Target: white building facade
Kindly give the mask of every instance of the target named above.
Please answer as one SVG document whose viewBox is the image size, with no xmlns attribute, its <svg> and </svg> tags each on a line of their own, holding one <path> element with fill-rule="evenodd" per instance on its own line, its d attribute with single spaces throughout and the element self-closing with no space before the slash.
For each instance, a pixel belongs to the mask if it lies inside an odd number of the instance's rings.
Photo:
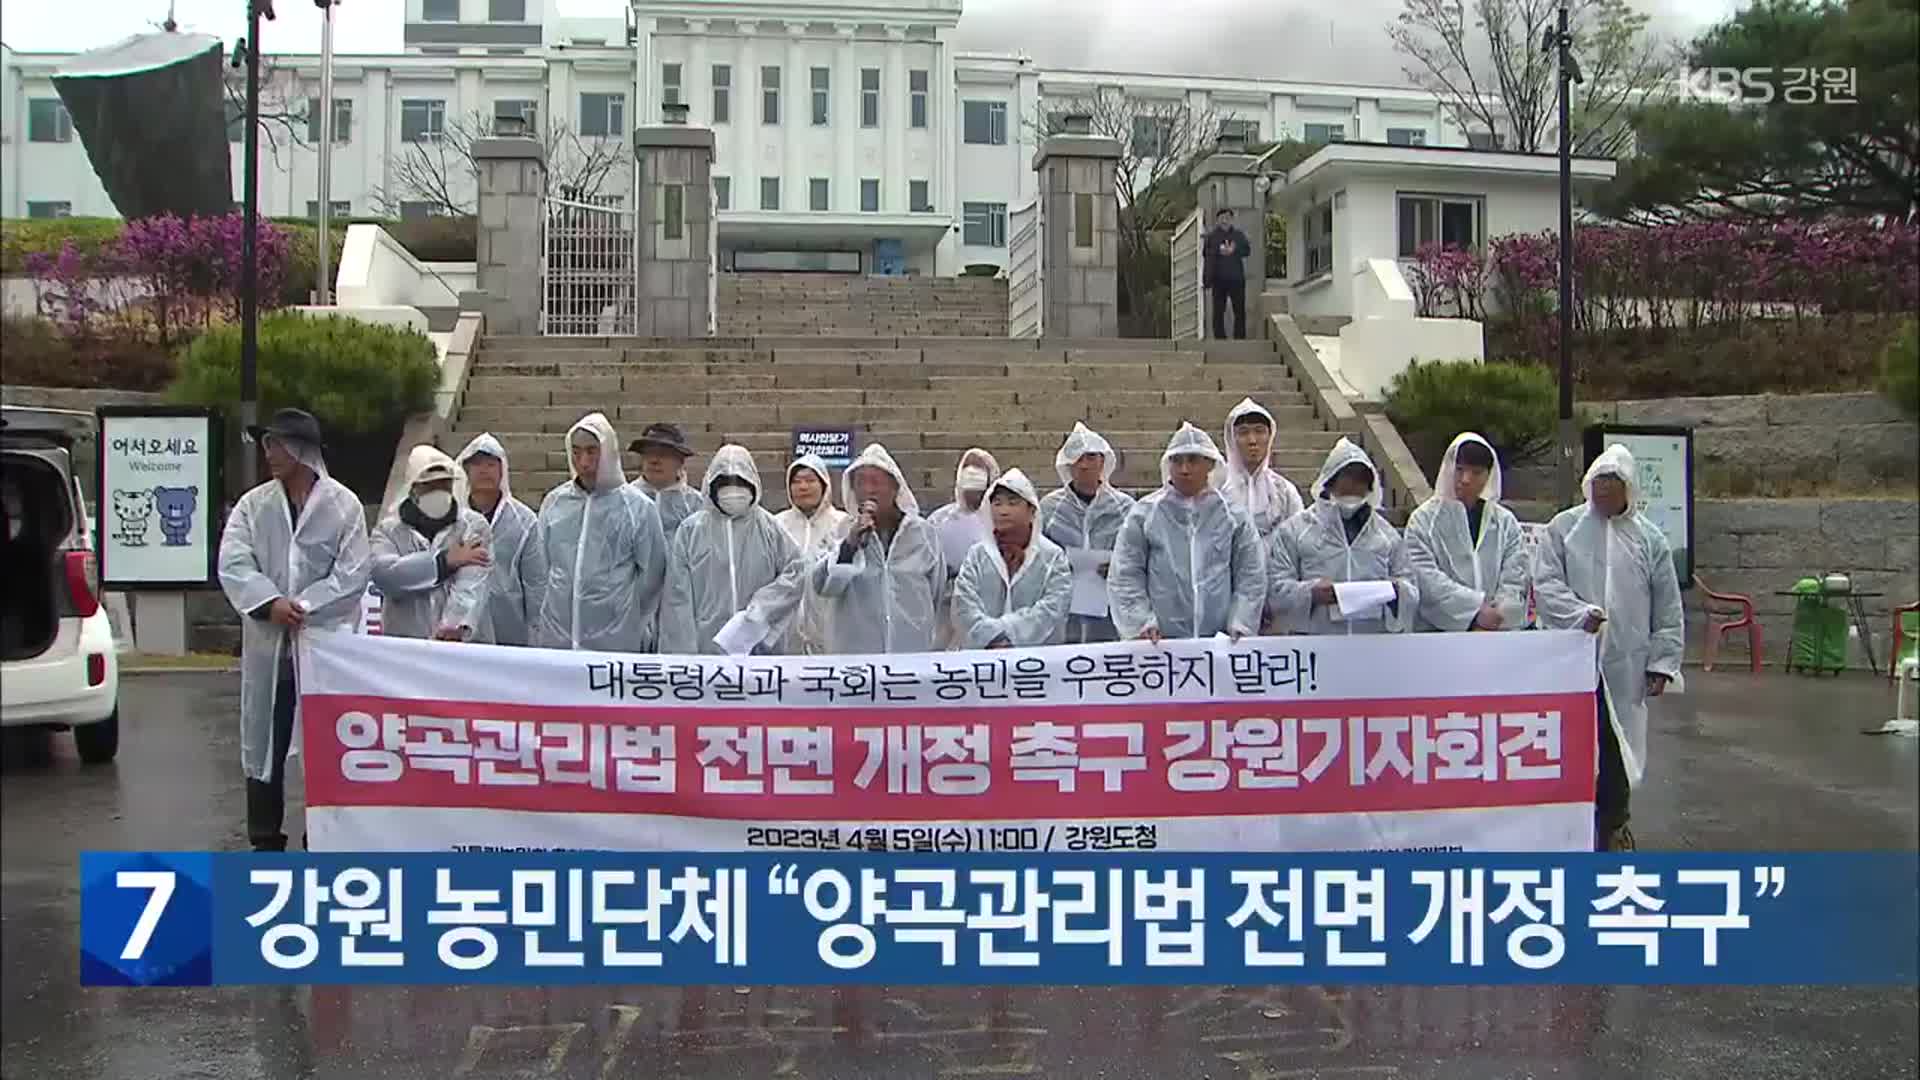
<svg viewBox="0 0 1920 1080">
<path fill-rule="evenodd" d="M 1177 103 L 1234 123 L 1252 142 L 1279 139 L 1463 147 L 1474 141 L 1447 121 L 1431 95 L 1409 88 L 1040 68 L 1028 58 L 957 53 L 950 42 L 962 16 L 961 0 L 635 0 L 626 20 L 562 19 L 547 0 L 404 0 L 402 54 L 336 56 L 331 190 L 335 214 L 417 216 L 471 204 L 473 180 L 458 137 L 528 122 L 558 158 L 617 160 L 598 174 L 598 199 L 619 202 L 631 192 L 629 136 L 634 127 L 660 122 L 665 104 L 684 104 L 691 123 L 714 129 L 722 266 L 731 269 L 858 268 L 950 275 L 975 262 L 1006 266 L 1009 216 L 1035 198 L 1036 117 L 1103 93 Z M 7 52 L 0 74 L 0 216 L 19 217 L 114 214 L 50 82 L 66 55 Z M 272 83 L 263 96 L 262 208 L 268 215 L 305 216 L 316 212 L 319 62 L 317 56 L 271 56 Z M 241 124 L 229 123 L 236 194 L 239 190 Z M 445 179 L 445 198 L 416 182 L 422 172 Z"/>
</svg>

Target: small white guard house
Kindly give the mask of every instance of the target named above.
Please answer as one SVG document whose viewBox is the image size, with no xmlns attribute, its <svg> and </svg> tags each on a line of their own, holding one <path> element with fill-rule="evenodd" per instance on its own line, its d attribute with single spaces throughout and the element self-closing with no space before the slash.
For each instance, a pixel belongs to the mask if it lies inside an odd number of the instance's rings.
<svg viewBox="0 0 1920 1080">
<path fill-rule="evenodd" d="M 1558 228 L 1558 160 L 1556 155 L 1445 147 L 1334 141 L 1291 169 L 1270 194 L 1270 209 L 1287 220 L 1288 251 L 1286 281 L 1292 315 L 1359 317 L 1355 277 L 1369 274 L 1371 259 L 1409 263 L 1420 246 L 1433 242 L 1483 248 L 1492 237 Z M 1610 158 L 1575 157 L 1571 166 L 1575 200 L 1615 176 L 1616 166 Z"/>
</svg>

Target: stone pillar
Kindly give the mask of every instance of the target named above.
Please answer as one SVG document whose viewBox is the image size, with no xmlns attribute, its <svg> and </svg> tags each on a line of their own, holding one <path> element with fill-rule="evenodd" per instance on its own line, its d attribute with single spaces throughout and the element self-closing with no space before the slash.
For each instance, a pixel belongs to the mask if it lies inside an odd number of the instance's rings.
<svg viewBox="0 0 1920 1080">
<path fill-rule="evenodd" d="M 1259 186 L 1258 157 L 1241 152 L 1241 140 L 1222 137 L 1216 152 L 1198 162 L 1190 173 L 1201 217 L 1200 227 L 1203 235 L 1212 228 L 1219 210 L 1232 210 L 1235 225 L 1249 237 L 1251 252 L 1244 263 L 1246 279 L 1247 326 L 1249 339 L 1263 337 L 1264 314 L 1262 300 L 1266 275 L 1265 258 L 1266 195 Z M 1212 337 L 1211 294 L 1203 292 L 1200 299 L 1204 337 Z"/>
<path fill-rule="evenodd" d="M 472 154 L 478 173 L 477 289 L 487 295 L 486 316 L 489 333 L 529 335 L 539 333 L 542 295 L 541 266 L 544 217 L 541 199 L 546 186 L 540 142 L 531 137 L 481 138 L 472 142 Z"/>
<path fill-rule="evenodd" d="M 636 129 L 632 140 L 638 160 L 639 264 L 637 333 L 642 336 L 688 338 L 708 336 L 712 258 L 711 176 L 715 155 L 714 130 L 685 124 L 686 107 L 667 106 L 668 123 Z M 796 99 L 783 87 L 789 105 Z"/>
<path fill-rule="evenodd" d="M 1119 250 L 1116 169 L 1121 152 L 1119 141 L 1087 134 L 1087 117 L 1068 117 L 1068 134 L 1049 136 L 1041 144 L 1032 164 L 1038 176 L 1042 283 L 1043 333 L 1049 337 L 1093 338 L 1118 336 L 1118 267 Z"/>
</svg>

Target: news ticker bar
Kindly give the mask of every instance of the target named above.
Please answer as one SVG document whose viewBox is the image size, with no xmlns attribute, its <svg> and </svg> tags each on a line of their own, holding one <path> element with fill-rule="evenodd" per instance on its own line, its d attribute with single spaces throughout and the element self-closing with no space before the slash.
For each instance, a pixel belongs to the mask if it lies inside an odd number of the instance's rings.
<svg viewBox="0 0 1920 1080">
<path fill-rule="evenodd" d="M 188 852 L 85 852 L 82 857 L 81 979 L 85 985 L 348 984 L 898 984 L 1907 984 L 1920 977 L 1920 857 L 1914 853 L 1412 854 L 811 855 L 700 853 L 223 854 Z"/>
</svg>

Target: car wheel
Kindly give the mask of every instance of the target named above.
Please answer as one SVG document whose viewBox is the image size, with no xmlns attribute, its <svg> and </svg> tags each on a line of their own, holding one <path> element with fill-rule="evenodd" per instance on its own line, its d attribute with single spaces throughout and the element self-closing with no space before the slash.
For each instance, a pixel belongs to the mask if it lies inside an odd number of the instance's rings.
<svg viewBox="0 0 1920 1080">
<path fill-rule="evenodd" d="M 117 753 L 119 737 L 118 709 L 103 720 L 90 724 L 78 726 L 73 729 L 76 751 L 84 764 L 104 764 L 113 761 Z"/>
</svg>

